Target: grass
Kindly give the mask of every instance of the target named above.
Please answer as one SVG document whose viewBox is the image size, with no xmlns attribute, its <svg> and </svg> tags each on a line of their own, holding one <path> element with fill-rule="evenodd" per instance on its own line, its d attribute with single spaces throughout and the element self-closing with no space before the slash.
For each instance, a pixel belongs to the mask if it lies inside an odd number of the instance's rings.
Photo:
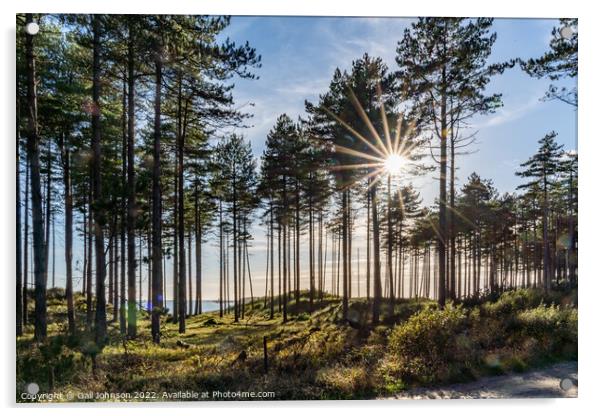
<svg viewBox="0 0 602 416">
<path fill-rule="evenodd" d="M 142 311 L 138 318 L 138 338 L 126 341 L 120 334 L 118 323 L 109 323 L 109 342 L 100 352 L 84 327 L 78 327 L 78 335 L 73 338 L 66 334 L 66 308 L 61 290 L 49 292 L 49 338 L 44 344 L 36 345 L 33 340 L 33 327 L 28 325 L 23 336 L 17 338 L 17 401 L 24 401 L 19 395 L 32 380 L 40 385 L 40 392 L 64 393 L 59 399 L 90 400 L 166 400 L 162 392 L 194 391 L 201 392 L 226 391 L 275 392 L 273 399 L 359 399 L 391 394 L 413 386 L 424 386 L 470 380 L 486 375 L 518 371 L 556 361 L 577 358 L 577 322 L 576 291 L 546 295 L 535 289 L 523 289 L 447 307 L 440 311 L 433 301 L 422 299 L 396 301 L 394 316 L 390 316 L 387 301 L 382 304 L 383 325 L 371 326 L 371 304 L 365 299 L 352 299 L 349 306 L 348 322 L 343 322 L 340 299 L 325 297 L 310 311 L 307 293 L 303 293 L 299 303 L 292 299 L 289 305 L 289 322 L 282 324 L 280 312 L 271 321 L 261 299 L 247 306 L 244 319 L 234 324 L 231 314 L 220 318 L 218 311 L 188 318 L 186 334 L 178 334 L 178 327 L 163 317 L 161 345 L 151 343 L 149 315 Z M 151 394 L 117 398 L 95 398 L 94 393 L 156 392 Z M 85 303 L 81 295 L 76 295 L 77 322 L 85 322 Z M 267 338 L 269 368 L 266 374 L 263 365 L 263 337 Z"/>
</svg>

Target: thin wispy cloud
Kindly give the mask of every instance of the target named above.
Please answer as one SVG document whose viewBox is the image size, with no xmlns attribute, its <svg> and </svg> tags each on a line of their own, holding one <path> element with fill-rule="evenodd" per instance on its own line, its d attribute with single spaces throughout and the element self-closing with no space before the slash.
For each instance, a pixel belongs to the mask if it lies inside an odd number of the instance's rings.
<svg viewBox="0 0 602 416">
<path fill-rule="evenodd" d="M 532 96 L 526 103 L 517 105 L 510 107 L 506 106 L 500 109 L 493 115 L 488 116 L 480 123 L 473 126 L 477 130 L 481 130 L 487 128 L 500 126 L 517 120 L 528 115 L 533 110 L 538 106 L 542 104 L 540 98 L 543 94 L 543 93 L 539 96 Z"/>
</svg>

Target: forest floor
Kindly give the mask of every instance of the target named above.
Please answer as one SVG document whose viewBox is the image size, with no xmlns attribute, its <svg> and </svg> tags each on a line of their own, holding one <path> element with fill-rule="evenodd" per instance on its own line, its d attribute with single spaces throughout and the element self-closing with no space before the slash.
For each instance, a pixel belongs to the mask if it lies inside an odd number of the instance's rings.
<svg viewBox="0 0 602 416">
<path fill-rule="evenodd" d="M 74 338 L 67 335 L 65 299 L 60 290 L 49 291 L 48 340 L 42 344 L 33 342 L 33 325 L 27 325 L 23 336 L 17 338 L 17 401 L 112 401 L 358 399 L 385 397 L 457 397 L 470 396 L 471 383 L 492 376 L 514 373 L 506 382 L 528 386 L 539 375 L 525 371 L 577 359 L 577 290 L 557 292 L 546 295 L 537 290 L 529 289 L 467 300 L 439 311 L 434 301 L 423 299 L 397 300 L 392 314 L 388 301 L 383 300 L 380 325 L 371 325 L 372 304 L 365 299 L 351 299 L 347 320 L 342 320 L 342 306 L 339 298 L 326 297 L 310 307 L 306 291 L 297 302 L 292 296 L 288 306 L 289 320 L 284 325 L 277 305 L 273 320 L 262 299 L 246 306 L 245 317 L 235 324 L 231 313 L 220 317 L 217 311 L 189 317 L 186 322 L 186 333 L 180 334 L 168 315 L 163 318 L 161 344 L 151 342 L 149 317 L 146 312 L 139 313 L 137 337 L 129 340 L 122 336 L 109 308 L 109 335 L 107 344 L 100 351 L 86 328 L 85 299 L 78 293 L 75 301 L 78 332 Z M 491 388 L 482 388 L 482 397 L 524 397 L 530 390 Z M 539 390 L 539 397 L 555 397 L 554 382 L 540 379 L 551 388 Z M 40 393 L 53 392 L 52 397 L 22 395 L 35 382 Z M 470 383 L 441 390 L 431 389 L 454 383 Z M 267 344 L 268 370 L 264 366 L 264 336 Z M 497 392 L 487 396 L 485 390 Z M 432 390 L 416 390 L 425 387 Z"/>
<path fill-rule="evenodd" d="M 523 373 L 486 377 L 474 382 L 453 384 L 436 388 L 421 387 L 402 392 L 390 397 L 392 399 L 455 399 L 512 398 L 576 398 L 578 394 L 578 365 L 576 361 L 569 361 L 555 364 L 542 368 Z"/>
</svg>

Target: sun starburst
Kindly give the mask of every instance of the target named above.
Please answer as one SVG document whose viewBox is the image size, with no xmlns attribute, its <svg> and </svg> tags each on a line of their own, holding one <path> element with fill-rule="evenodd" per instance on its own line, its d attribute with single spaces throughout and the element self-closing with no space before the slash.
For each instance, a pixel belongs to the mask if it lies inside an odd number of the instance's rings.
<svg viewBox="0 0 602 416">
<path fill-rule="evenodd" d="M 332 166 L 331 171 L 362 171 L 366 173 L 359 177 L 354 177 L 345 187 L 351 187 L 364 180 L 371 179 L 369 187 L 377 184 L 383 176 L 400 176 L 403 172 L 405 167 L 409 166 L 410 156 L 417 145 L 412 139 L 415 125 L 405 119 L 403 113 L 398 114 L 394 129 L 390 131 L 386 110 L 382 98 L 382 91 L 379 83 L 376 87 L 383 133 L 380 134 L 361 104 L 353 90 L 349 88 L 349 97 L 359 117 L 365 125 L 366 129 L 370 134 L 366 137 L 335 113 L 327 108 L 323 108 L 325 112 L 347 130 L 350 134 L 361 142 L 368 149 L 360 150 L 340 145 L 334 145 L 334 151 L 358 158 L 358 163 Z"/>
</svg>

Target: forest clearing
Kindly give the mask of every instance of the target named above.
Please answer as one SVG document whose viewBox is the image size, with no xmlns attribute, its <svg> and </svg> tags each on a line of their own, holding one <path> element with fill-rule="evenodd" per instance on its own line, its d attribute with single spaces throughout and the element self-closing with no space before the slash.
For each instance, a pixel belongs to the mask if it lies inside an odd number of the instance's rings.
<svg viewBox="0 0 602 416">
<path fill-rule="evenodd" d="M 394 316 L 384 318 L 382 325 L 371 326 L 369 305 L 362 299 L 351 301 L 349 308 L 349 325 L 343 324 L 341 306 L 337 299 L 329 296 L 318 302 L 315 313 L 308 313 L 308 293 L 303 294 L 299 305 L 291 301 L 289 322 L 281 326 L 279 313 L 271 320 L 262 300 L 247 305 L 247 318 L 235 325 L 230 317 L 220 318 L 218 312 L 191 317 L 187 334 L 178 334 L 176 325 L 166 321 L 162 326 L 164 336 L 161 345 L 155 345 L 147 335 L 133 340 L 123 338 L 115 324 L 109 326 L 109 341 L 101 353 L 91 340 L 62 338 L 60 325 L 67 310 L 62 294 L 51 295 L 49 300 L 51 337 L 50 345 L 42 352 L 31 347 L 32 334 L 26 334 L 18 343 L 18 369 L 23 387 L 27 380 L 44 380 L 50 384 L 48 374 L 52 374 L 53 385 L 40 385 L 42 389 L 64 395 L 58 401 L 98 401 L 97 394 L 128 392 L 148 393 L 128 400 L 139 401 L 221 399 L 212 392 L 275 392 L 274 396 L 257 398 L 262 400 L 341 399 L 362 399 L 388 396 L 416 388 L 468 382 L 483 377 L 517 372 L 577 358 L 577 327 L 576 292 L 556 293 L 545 296 L 536 290 L 519 290 L 505 293 L 494 301 L 479 300 L 438 311 L 434 302 L 423 299 L 397 301 Z M 85 300 L 76 295 L 77 315 L 85 316 Z M 207 392 L 207 398 L 178 396 L 177 392 Z M 142 333 L 149 324 L 148 313 L 140 317 Z M 263 348 L 266 337 L 267 369 Z M 28 401 L 19 393 L 18 401 Z M 250 396 L 238 400 L 254 400 Z"/>
</svg>

